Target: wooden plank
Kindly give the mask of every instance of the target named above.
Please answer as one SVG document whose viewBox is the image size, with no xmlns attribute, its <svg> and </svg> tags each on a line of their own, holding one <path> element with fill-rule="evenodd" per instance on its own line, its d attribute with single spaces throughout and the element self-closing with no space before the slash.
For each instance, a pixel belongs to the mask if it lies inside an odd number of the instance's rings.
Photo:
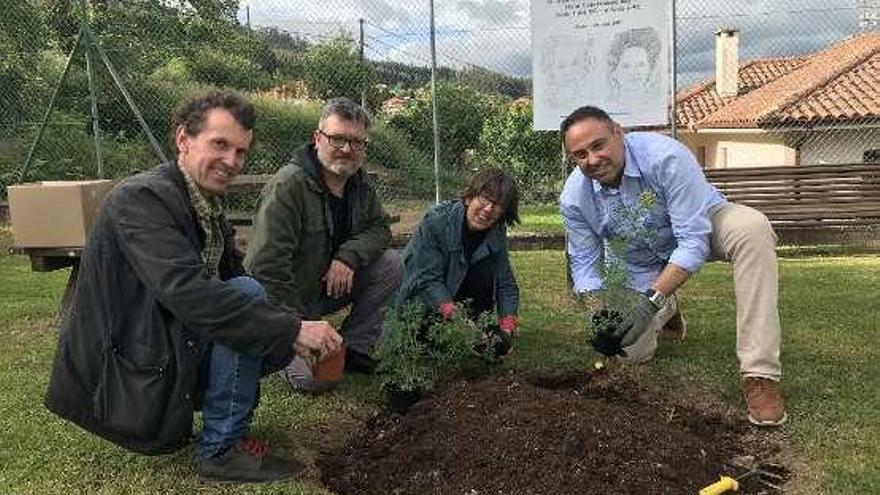
<svg viewBox="0 0 880 495">
<path fill-rule="evenodd" d="M 780 175 L 789 177 L 800 176 L 807 176 L 819 173 L 831 173 L 843 175 L 863 173 L 864 174 L 876 174 L 880 173 L 880 165 L 876 164 L 844 164 L 840 165 L 816 165 L 794 166 L 762 167 L 733 168 L 721 169 L 703 169 L 705 175 L 710 178 L 753 176 L 755 177 Z"/>
<path fill-rule="evenodd" d="M 823 202 L 816 201 L 812 202 L 782 201 L 769 202 L 763 201 L 747 201 L 737 201 L 736 203 L 742 205 L 749 206 L 765 213 L 775 211 L 805 211 L 821 213 L 826 212 L 830 215 L 837 211 L 845 211 L 850 210 L 854 207 L 865 205 L 865 203 L 857 201 L 839 202 L 835 201 Z M 880 210 L 880 207 L 875 207 L 860 211 Z"/>
<path fill-rule="evenodd" d="M 880 220 L 880 212 L 834 212 L 834 214 L 828 214 L 820 215 L 815 212 L 774 212 L 765 214 L 771 221 L 788 220 L 828 220 L 851 219 L 875 219 Z"/>
<path fill-rule="evenodd" d="M 871 189 L 865 188 L 854 189 L 850 188 L 833 189 L 811 188 L 802 189 L 798 188 L 784 188 L 780 189 L 772 188 L 737 188 L 735 189 L 720 189 L 718 190 L 726 196 L 749 195 L 761 195 L 768 198 L 777 197 L 811 197 L 819 195 L 824 196 L 834 196 L 847 197 L 851 196 L 868 197 L 874 197 L 880 192 L 880 188 L 875 188 Z"/>
<path fill-rule="evenodd" d="M 800 194 L 796 192 L 776 192 L 772 193 L 764 192 L 726 194 L 727 200 L 734 201 L 750 200 L 758 202 L 775 202 L 779 201 L 796 202 L 800 201 L 806 204 L 815 201 L 838 201 L 843 202 L 852 201 L 871 202 L 880 200 L 880 191 L 871 193 L 825 193 L 815 192 Z"/>
<path fill-rule="evenodd" d="M 806 183 L 818 182 L 830 179 L 843 181 L 860 182 L 875 182 L 878 180 L 870 174 L 862 173 L 841 173 L 830 171 L 824 171 L 806 175 L 781 174 L 767 175 L 746 175 L 740 176 L 718 177 L 708 176 L 707 181 L 718 184 L 757 182 L 755 183 L 768 183 L 792 181 Z"/>
<path fill-rule="evenodd" d="M 848 228 L 871 228 L 875 227 L 879 224 L 876 219 L 837 219 L 815 220 L 796 220 L 792 221 L 780 220 L 774 220 L 770 219 L 771 224 L 775 230 L 808 229 L 827 229 L 831 228 L 835 229 Z"/>
<path fill-rule="evenodd" d="M 851 191 L 847 190 L 835 191 L 820 191 L 816 190 L 804 191 L 783 190 L 779 191 L 775 190 L 751 190 L 743 189 L 730 192 L 723 192 L 728 200 L 741 199 L 765 200 L 769 201 L 786 199 L 807 201 L 814 198 L 823 199 L 852 199 L 868 201 L 880 199 L 880 190 L 873 190 Z"/>
<path fill-rule="evenodd" d="M 229 188 L 232 189 L 256 187 L 262 187 L 274 176 L 270 174 L 256 174 L 254 175 L 237 175 L 230 183 Z"/>
</svg>

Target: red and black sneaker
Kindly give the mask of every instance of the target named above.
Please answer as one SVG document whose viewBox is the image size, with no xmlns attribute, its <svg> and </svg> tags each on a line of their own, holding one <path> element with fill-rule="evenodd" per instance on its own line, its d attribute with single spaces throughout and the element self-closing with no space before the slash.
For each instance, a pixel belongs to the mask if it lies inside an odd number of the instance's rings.
<svg viewBox="0 0 880 495">
<path fill-rule="evenodd" d="M 199 460 L 197 469 L 201 481 L 227 483 L 253 483 L 278 481 L 293 478 L 301 474 L 304 469 L 304 465 L 294 460 L 290 460 L 268 454 L 268 443 L 247 437 L 240 440 L 224 452 L 210 458 Z"/>
</svg>

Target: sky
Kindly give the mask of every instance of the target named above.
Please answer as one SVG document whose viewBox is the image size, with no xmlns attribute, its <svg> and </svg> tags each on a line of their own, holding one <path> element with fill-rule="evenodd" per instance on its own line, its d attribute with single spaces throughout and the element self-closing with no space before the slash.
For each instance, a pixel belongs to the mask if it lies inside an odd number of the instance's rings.
<svg viewBox="0 0 880 495">
<path fill-rule="evenodd" d="M 713 76 L 714 70 L 714 32 L 721 28 L 734 28 L 740 31 L 740 63 L 756 58 L 795 55 L 814 52 L 859 31 L 863 4 L 876 15 L 880 8 L 880 0 L 676 0 L 677 72 L 679 89 Z M 240 17 L 244 23 L 246 5 L 252 26 L 273 26 L 314 41 L 330 38 L 343 30 L 358 40 L 359 19 L 364 19 L 365 54 L 369 59 L 401 62 L 425 66 L 430 65 L 429 33 L 430 19 L 430 0 L 242 0 Z M 531 76 L 531 17 L 529 0 L 435 0 L 435 34 L 438 65 L 457 67 L 477 66 L 516 76 L 527 77 Z M 562 0 L 581 3 L 590 0 Z"/>
</svg>

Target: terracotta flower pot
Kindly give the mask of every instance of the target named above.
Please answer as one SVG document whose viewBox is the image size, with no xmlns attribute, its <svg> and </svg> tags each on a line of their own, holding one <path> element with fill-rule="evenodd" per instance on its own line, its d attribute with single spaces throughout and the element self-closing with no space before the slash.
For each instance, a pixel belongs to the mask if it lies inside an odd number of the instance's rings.
<svg viewBox="0 0 880 495">
<path fill-rule="evenodd" d="M 315 380 L 326 382 L 336 382 L 342 379 L 345 361 L 345 346 L 343 345 L 337 353 L 327 356 L 322 360 L 316 363 L 313 370 L 313 376 Z"/>
</svg>

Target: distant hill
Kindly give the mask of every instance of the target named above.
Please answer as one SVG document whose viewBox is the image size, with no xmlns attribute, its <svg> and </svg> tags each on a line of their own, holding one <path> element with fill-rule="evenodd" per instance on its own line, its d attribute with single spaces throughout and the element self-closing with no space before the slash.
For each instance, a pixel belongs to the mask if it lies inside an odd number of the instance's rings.
<svg viewBox="0 0 880 495">
<path fill-rule="evenodd" d="M 499 94 L 515 98 L 531 95 L 531 79 L 514 77 L 480 67 L 473 67 L 461 70 L 444 67 L 439 67 L 437 71 L 438 80 L 459 82 L 482 92 Z M 400 85 L 405 88 L 413 88 L 420 87 L 430 82 L 431 72 L 429 67 L 414 66 L 395 62 L 379 61 L 374 61 L 373 65 L 381 82 L 390 86 Z"/>
<path fill-rule="evenodd" d="M 438 68 L 438 79 L 444 81 L 452 81 L 467 85 L 481 92 L 504 95 L 515 98 L 531 95 L 531 79 L 514 77 L 480 67 L 475 66 L 464 69 L 454 69 L 446 67 Z M 260 27 L 256 31 L 261 34 L 266 42 L 270 46 L 286 72 L 295 72 L 300 68 L 299 59 L 312 43 L 303 38 L 273 27 Z M 378 76 L 378 82 L 391 87 L 399 87 L 405 89 L 415 89 L 429 83 L 431 75 L 429 67 L 415 66 L 389 61 L 371 61 Z"/>
</svg>

